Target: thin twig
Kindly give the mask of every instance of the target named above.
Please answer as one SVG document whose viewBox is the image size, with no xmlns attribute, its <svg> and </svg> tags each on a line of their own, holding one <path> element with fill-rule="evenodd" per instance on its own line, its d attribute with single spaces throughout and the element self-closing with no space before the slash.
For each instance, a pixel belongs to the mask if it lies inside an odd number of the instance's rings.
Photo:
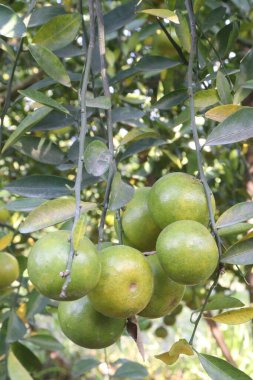
<svg viewBox="0 0 253 380">
<path fill-rule="evenodd" d="M 188 91 L 189 98 L 190 104 L 190 113 L 191 127 L 193 134 L 196 149 L 198 168 L 199 173 L 201 181 L 203 185 L 205 193 L 208 206 L 210 220 L 211 224 L 211 228 L 217 244 L 219 254 L 219 258 L 221 258 L 222 252 L 221 242 L 216 228 L 214 214 L 213 212 L 211 198 L 212 194 L 206 179 L 203 168 L 202 163 L 202 156 L 200 143 L 199 141 L 197 129 L 195 121 L 194 96 L 193 89 L 193 75 L 194 61 L 197 49 L 197 38 L 195 18 L 193 8 L 192 0 L 185 0 L 185 3 L 188 13 L 191 35 L 191 46 L 188 69 L 187 71 Z M 212 291 L 216 286 L 218 282 L 220 273 L 222 269 L 221 265 L 218 266 L 216 278 L 211 287 L 207 295 L 198 317 L 195 323 L 194 329 L 191 337 L 189 342 L 192 344 L 198 325 Z"/>
<path fill-rule="evenodd" d="M 94 5 L 93 0 L 89 0 L 90 29 L 90 37 L 86 61 L 80 95 L 81 111 L 81 125 L 79 137 L 79 150 L 77 170 L 75 185 L 74 189 L 76 202 L 75 213 L 74 221 L 70 237 L 70 250 L 66 267 L 66 270 L 60 274 L 65 280 L 61 292 L 60 297 L 66 298 L 66 291 L 68 286 L 71 281 L 71 271 L 73 260 L 74 260 L 75 252 L 73 245 L 73 235 L 76 224 L 80 216 L 81 202 L 81 189 L 83 166 L 83 159 L 85 138 L 87 131 L 87 117 L 86 96 L 88 85 L 91 66 L 92 55 L 95 43 L 95 28 L 94 9 Z"/>
<path fill-rule="evenodd" d="M 120 213 L 120 209 L 119 209 L 115 211 L 115 216 L 117 221 L 118 229 L 118 235 L 119 245 L 122 245 L 123 243 L 123 233 L 122 222 Z"/>
<path fill-rule="evenodd" d="M 116 169 L 116 165 L 114 155 L 113 134 L 112 111 L 110 107 L 107 111 L 107 127 L 108 147 L 112 158 L 112 162 L 110 166 L 107 180 L 107 184 L 104 198 L 102 214 L 101 217 L 98 232 L 99 236 L 98 243 L 98 250 L 100 249 L 103 241 L 103 235 L 104 231 L 105 219 L 107 212 L 111 187 L 113 179 Z M 105 34 L 104 21 L 101 3 L 100 0 L 96 0 L 96 11 L 98 26 L 98 37 L 100 58 L 101 72 L 102 81 L 103 87 L 103 91 L 105 96 L 111 98 L 109 86 L 109 82 L 107 73 L 106 69 L 105 50 Z"/>
</svg>

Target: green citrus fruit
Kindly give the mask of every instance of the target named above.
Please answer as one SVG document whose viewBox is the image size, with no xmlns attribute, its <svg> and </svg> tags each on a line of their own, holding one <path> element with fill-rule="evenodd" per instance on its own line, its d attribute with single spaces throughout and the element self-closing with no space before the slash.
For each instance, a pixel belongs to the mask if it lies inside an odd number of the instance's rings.
<svg viewBox="0 0 253 380">
<path fill-rule="evenodd" d="M 28 273 L 31 281 L 35 286 L 39 292 L 48 297 L 57 300 L 61 300 L 60 295 L 62 286 L 65 280 L 60 276 L 60 272 L 65 271 L 70 247 L 69 238 L 71 234 L 67 231 L 58 231 L 49 233 L 37 241 L 31 251 L 28 260 Z M 92 242 L 85 237 L 80 241 L 78 249 L 74 258 L 71 273 L 71 281 L 68 286 L 67 291 L 67 297 L 63 300 L 74 300 L 85 296 L 91 289 L 95 287 L 99 279 L 100 273 L 100 265 L 96 249 Z"/>
<path fill-rule="evenodd" d="M 2 201 L 0 201 L 0 222 L 5 223 L 9 221 L 10 219 L 10 213 L 5 207 L 5 203 Z"/>
<path fill-rule="evenodd" d="M 157 255 L 151 255 L 146 258 L 152 269 L 154 280 L 154 288 L 152 296 L 148 304 L 145 309 L 140 312 L 139 315 L 149 318 L 158 318 L 172 312 L 174 308 L 178 305 L 182 298 L 185 290 L 185 286 L 177 283 L 168 278 L 168 275 L 164 271 L 159 262 Z"/>
<path fill-rule="evenodd" d="M 176 319 L 175 315 L 166 315 L 163 319 L 164 324 L 167 326 L 171 326 L 175 324 L 176 320 Z"/>
<path fill-rule="evenodd" d="M 183 309 L 183 305 L 181 304 L 180 304 L 174 309 L 173 310 L 171 313 L 171 315 L 175 316 L 180 314 L 181 313 Z"/>
<path fill-rule="evenodd" d="M 98 349 L 107 347 L 113 344 L 121 335 L 125 326 L 125 320 L 106 317 L 95 310 L 92 306 L 87 297 L 82 298 L 74 301 L 66 302 L 60 302 L 58 309 L 58 315 L 61 328 L 65 335 L 76 344 L 83 347 L 93 349 Z"/>
<path fill-rule="evenodd" d="M 4 252 L 0 252 L 0 289 L 2 289 L 8 286 L 19 277 L 19 267 L 17 259 L 12 255 L 8 253 Z"/>
<path fill-rule="evenodd" d="M 126 318 L 134 315 L 143 310 L 148 303 L 151 297 L 153 289 L 153 278 L 151 269 L 144 256 L 137 250 L 129 246 L 117 245 L 105 249 L 99 252 L 99 256 L 101 264 L 101 275 L 97 286 L 87 295 L 95 309 L 106 316 L 118 318 Z"/>
<path fill-rule="evenodd" d="M 207 226 L 209 221 L 209 213 L 205 194 L 203 186 L 201 182 L 193 176 L 183 173 L 175 172 L 177 173 L 171 173 L 159 179 L 152 187 L 149 195 L 148 204 L 150 211 L 155 222 L 162 228 L 163 228 L 172 223 L 179 220 L 194 220 Z M 215 202 L 212 196 L 212 203 L 213 209 L 215 212 Z"/>
<path fill-rule="evenodd" d="M 155 332 L 154 332 L 157 337 L 165 339 L 163 338 L 166 338 L 168 335 L 168 333 L 166 328 L 162 326 L 161 326 L 157 328 L 156 328 Z"/>
<path fill-rule="evenodd" d="M 127 205 L 122 215 L 122 226 L 125 237 L 129 241 L 131 246 L 141 251 L 151 251 L 155 249 L 156 241 L 159 234 L 161 230 L 155 223 L 150 213 L 148 206 L 148 199 L 151 188 L 145 187 L 136 190 L 133 198 Z"/>
<path fill-rule="evenodd" d="M 218 250 L 215 241 L 210 233 L 205 226 L 195 221 L 189 220 L 181 220 L 173 223 L 167 226 L 161 233 L 158 238 L 156 248 L 160 262 L 164 270 L 173 281 L 186 285 L 195 285 L 207 280 L 213 273 L 218 263 Z"/>
</svg>

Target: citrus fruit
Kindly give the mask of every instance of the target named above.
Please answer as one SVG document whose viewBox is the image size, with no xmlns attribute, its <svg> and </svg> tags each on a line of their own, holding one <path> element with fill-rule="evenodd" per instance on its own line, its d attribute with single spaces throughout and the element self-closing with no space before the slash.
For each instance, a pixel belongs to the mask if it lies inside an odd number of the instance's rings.
<svg viewBox="0 0 253 380">
<path fill-rule="evenodd" d="M 167 326 L 171 326 L 175 324 L 176 320 L 176 319 L 175 315 L 166 315 L 163 319 L 163 323 Z"/>
<path fill-rule="evenodd" d="M 160 326 L 156 328 L 155 332 L 154 332 L 156 336 L 163 339 L 167 337 L 168 335 L 167 329 L 165 327 L 161 326 Z"/>
<path fill-rule="evenodd" d="M 196 178 L 188 174 L 176 172 L 177 173 L 171 173 L 159 179 L 152 187 L 149 195 L 148 204 L 151 214 L 155 222 L 162 228 L 166 227 L 169 224 L 179 220 L 194 220 L 207 226 L 209 221 L 209 212 L 206 197 L 202 183 Z M 212 203 L 213 209 L 215 212 L 215 203 L 213 195 L 212 197 Z"/>
<path fill-rule="evenodd" d="M 57 231 L 48 234 L 38 240 L 32 248 L 28 260 L 28 273 L 31 281 L 41 294 L 56 300 L 62 300 L 60 297 L 61 289 L 65 279 L 60 276 L 60 272 L 65 271 L 70 247 L 69 239 L 70 235 L 70 231 Z M 71 273 L 71 281 L 68 286 L 67 291 L 67 296 L 64 300 L 72 300 L 80 298 L 86 295 L 90 290 L 96 286 L 100 275 L 100 265 L 95 246 L 88 238 L 85 237 L 80 241 L 78 249 L 74 258 Z"/>
<path fill-rule="evenodd" d="M 61 328 L 65 335 L 76 344 L 83 347 L 93 349 L 98 349 L 107 347 L 113 344 L 121 335 L 125 326 L 125 320 L 106 317 L 95 310 L 92 306 L 87 297 L 82 298 L 74 301 L 64 302 L 60 302 L 58 309 L 58 315 Z"/>
<path fill-rule="evenodd" d="M 164 271 L 159 262 L 157 255 L 151 255 L 146 258 L 152 269 L 154 280 L 154 288 L 152 296 L 148 304 L 145 309 L 140 312 L 139 315 L 149 318 L 158 318 L 164 316 L 172 311 L 178 305 L 182 298 L 185 290 L 185 286 L 177 283 L 168 278 L 168 275 Z"/>
<path fill-rule="evenodd" d="M 87 295 L 95 309 L 106 316 L 118 318 L 126 318 L 134 315 L 143 310 L 148 303 L 151 297 L 153 289 L 153 278 L 151 269 L 144 256 L 137 250 L 129 246 L 117 245 L 105 249 L 99 252 L 99 257 L 101 264 L 101 275 L 97 286 Z"/>
<path fill-rule="evenodd" d="M 144 251 L 150 251 L 155 250 L 156 240 L 161 230 L 155 223 L 150 213 L 148 206 L 148 197 L 150 192 L 150 188 L 146 187 L 136 190 L 133 198 L 127 205 L 122 215 L 122 226 L 124 234 L 126 238 L 130 245 L 139 250 Z"/>
<path fill-rule="evenodd" d="M 205 226 L 195 221 L 189 220 L 181 220 L 173 223 L 167 226 L 161 233 L 158 238 L 156 247 L 159 260 L 164 270 L 173 281 L 186 285 L 195 285 L 207 280 L 213 273 L 218 263 L 218 249 L 212 236 Z"/>
<path fill-rule="evenodd" d="M 0 201 L 0 222 L 5 223 L 9 221 L 10 219 L 10 213 L 5 207 L 5 203 L 2 201 Z"/>
<path fill-rule="evenodd" d="M 0 252 L 0 289 L 2 289 L 8 286 L 19 277 L 19 267 L 17 259 L 12 255 L 8 253 L 4 252 Z"/>
</svg>

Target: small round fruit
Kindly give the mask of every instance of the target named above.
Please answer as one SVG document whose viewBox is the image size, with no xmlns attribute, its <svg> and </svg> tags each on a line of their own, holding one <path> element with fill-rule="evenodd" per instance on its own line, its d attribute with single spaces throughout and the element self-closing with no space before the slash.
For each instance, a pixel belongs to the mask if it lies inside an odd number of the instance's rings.
<svg viewBox="0 0 253 380">
<path fill-rule="evenodd" d="M 18 278 L 19 274 L 19 267 L 17 259 L 12 255 L 8 253 L 4 252 L 0 252 L 0 289 L 2 289 L 9 286 L 14 281 Z"/>
<path fill-rule="evenodd" d="M 163 228 L 172 223 L 179 220 L 194 220 L 206 226 L 208 225 L 209 219 L 209 212 L 206 197 L 202 183 L 198 179 L 193 176 L 183 173 L 175 172 L 177 173 L 171 173 L 159 179 L 152 187 L 149 195 L 148 204 L 151 214 L 155 222 L 162 228 Z M 212 201 L 213 210 L 215 211 L 215 202 L 213 196 Z"/>
<path fill-rule="evenodd" d="M 158 238 L 156 247 L 159 260 L 164 270 L 173 281 L 186 285 L 195 285 L 207 280 L 211 276 L 218 264 L 218 249 L 214 239 L 206 227 L 196 221 L 184 220 L 175 222 L 166 227 L 161 233 Z"/>
<path fill-rule="evenodd" d="M 99 252 L 99 256 L 101 264 L 101 275 L 97 286 L 87 295 L 95 309 L 106 316 L 118 318 L 126 318 L 134 315 L 143 310 L 148 303 L 151 297 L 153 289 L 153 278 L 151 269 L 144 256 L 137 250 L 129 246 L 117 245 L 105 249 Z"/>
<path fill-rule="evenodd" d="M 89 291 L 95 287 L 99 279 L 100 273 L 100 265 L 96 249 L 91 241 L 85 237 L 80 241 L 78 249 L 74 258 L 71 273 L 71 281 L 68 286 L 67 291 L 67 297 L 63 299 L 59 297 L 65 279 L 60 276 L 60 272 L 65 270 L 70 249 L 69 239 L 70 235 L 70 231 L 58 231 L 49 233 L 37 241 L 31 251 L 28 260 L 28 273 L 31 281 L 41 294 L 55 300 L 74 300 L 85 296 Z"/>
<path fill-rule="evenodd" d="M 151 267 L 153 273 L 154 281 L 154 288 L 152 296 L 148 304 L 145 309 L 140 312 L 139 315 L 149 318 L 158 318 L 172 312 L 174 308 L 178 305 L 182 298 L 185 290 L 185 286 L 177 283 L 168 278 L 168 276 L 162 268 L 156 253 L 156 255 L 147 256 L 146 258 Z"/>
<path fill-rule="evenodd" d="M 166 338 L 168 335 L 168 333 L 166 328 L 162 326 L 161 326 L 157 328 L 156 328 L 155 332 L 154 332 L 157 337 L 165 339 L 163 338 Z"/>
<path fill-rule="evenodd" d="M 10 220 L 10 216 L 11 216 L 9 211 L 5 208 L 5 203 L 2 201 L 0 201 L 0 222 L 5 223 L 9 221 Z"/>
<path fill-rule="evenodd" d="M 82 347 L 93 349 L 98 349 L 107 347 L 113 344 L 121 335 L 125 326 L 125 320 L 106 317 L 95 310 L 86 296 L 82 298 L 74 301 L 66 302 L 60 302 L 58 309 L 58 315 L 61 328 L 65 335 L 76 344 Z"/>
<path fill-rule="evenodd" d="M 152 217 L 148 207 L 148 199 L 151 188 L 145 187 L 136 190 L 133 198 L 127 205 L 122 215 L 122 226 L 125 237 L 129 241 L 131 246 L 141 251 L 151 251 L 155 249 L 156 241 L 159 234 L 161 230 L 155 223 Z"/>
<path fill-rule="evenodd" d="M 170 326 L 174 325 L 176 321 L 176 319 L 175 315 L 166 315 L 163 319 L 163 321 L 165 325 Z"/>
<path fill-rule="evenodd" d="M 183 309 L 183 305 L 181 304 L 180 304 L 174 309 L 173 310 L 171 313 L 171 315 L 175 316 L 180 314 L 181 313 Z"/>
</svg>

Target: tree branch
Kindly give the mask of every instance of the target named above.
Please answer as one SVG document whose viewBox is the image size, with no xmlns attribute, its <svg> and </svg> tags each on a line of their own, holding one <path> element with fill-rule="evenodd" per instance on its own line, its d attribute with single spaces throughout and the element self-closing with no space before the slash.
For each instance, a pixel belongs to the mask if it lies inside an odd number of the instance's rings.
<svg viewBox="0 0 253 380">
<path fill-rule="evenodd" d="M 190 113 L 191 127 L 196 148 L 197 159 L 199 175 L 204 188 L 205 193 L 207 201 L 211 226 L 212 231 L 215 238 L 218 249 L 219 254 L 219 258 L 221 258 L 222 252 L 221 242 L 216 228 L 213 210 L 212 207 L 211 196 L 212 194 L 206 179 L 203 168 L 202 163 L 202 157 L 201 148 L 200 144 L 196 125 L 195 120 L 194 97 L 193 88 L 193 78 L 194 62 L 196 54 L 197 48 L 197 38 L 195 18 L 193 8 L 192 0 L 185 0 L 185 3 L 188 14 L 190 26 L 191 38 L 191 47 L 188 68 L 187 73 L 188 91 L 190 106 Z M 198 317 L 195 323 L 194 329 L 191 337 L 189 343 L 193 345 L 194 336 L 208 300 L 213 290 L 216 286 L 219 280 L 219 275 L 222 270 L 222 266 L 220 264 L 217 270 L 216 278 L 211 287 L 207 295 Z"/>
<path fill-rule="evenodd" d="M 74 221 L 73 226 L 71 231 L 70 242 L 70 250 L 66 267 L 65 271 L 61 273 L 62 278 L 66 278 L 61 291 L 60 297 L 65 298 L 68 285 L 71 281 L 71 272 L 72 264 L 74 259 L 75 253 L 73 245 L 73 235 L 76 224 L 80 216 L 81 202 L 81 189 L 83 166 L 83 159 L 85 138 L 87 131 L 87 117 L 86 96 L 88 85 L 91 66 L 92 55 L 95 43 L 95 28 L 94 9 L 94 5 L 93 0 L 89 0 L 90 29 L 90 37 L 88 49 L 87 56 L 81 88 L 80 94 L 81 116 L 81 125 L 79 137 L 79 150 L 77 170 L 75 185 L 75 194 L 76 204 Z"/>
</svg>

